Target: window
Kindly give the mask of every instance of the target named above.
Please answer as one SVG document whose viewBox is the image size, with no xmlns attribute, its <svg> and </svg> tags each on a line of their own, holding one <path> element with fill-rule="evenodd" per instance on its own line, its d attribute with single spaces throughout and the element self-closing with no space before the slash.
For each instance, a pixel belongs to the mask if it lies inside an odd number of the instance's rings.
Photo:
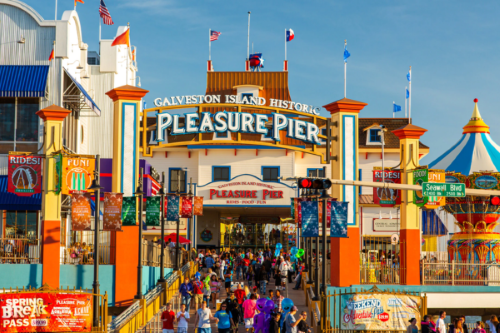
<svg viewBox="0 0 500 333">
<path fill-rule="evenodd" d="M 179 186 L 180 193 L 186 193 L 186 180 L 187 172 L 186 172 L 180 168 L 169 168 L 169 193 L 175 193 Z"/>
<path fill-rule="evenodd" d="M 322 168 L 308 168 L 307 171 L 307 177 L 325 177 L 324 173 Z"/>
<path fill-rule="evenodd" d="M 30 239 L 36 239 L 38 234 L 37 221 L 37 211 L 6 211 L 5 230 L 5 238 Z"/>
<path fill-rule="evenodd" d="M 212 181 L 229 181 L 230 179 L 230 167 L 228 166 L 213 166 L 213 172 Z"/>
<path fill-rule="evenodd" d="M 278 167 L 264 167 L 263 165 L 262 169 L 263 181 L 272 181 L 277 182 L 279 181 L 278 178 L 280 175 L 280 168 Z"/>
<path fill-rule="evenodd" d="M 39 98 L 0 98 L 0 153 L 7 153 L 10 151 L 18 151 L 37 152 L 38 148 L 38 140 L 39 118 L 36 113 L 39 109 Z"/>
<path fill-rule="evenodd" d="M 370 129 L 369 136 L 370 134 L 370 142 L 381 142 L 380 129 Z"/>
</svg>

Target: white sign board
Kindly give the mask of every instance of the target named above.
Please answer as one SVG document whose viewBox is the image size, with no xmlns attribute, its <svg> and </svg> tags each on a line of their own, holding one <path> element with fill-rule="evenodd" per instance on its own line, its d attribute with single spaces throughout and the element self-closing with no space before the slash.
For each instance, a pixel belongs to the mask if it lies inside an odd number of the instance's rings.
<svg viewBox="0 0 500 333">
<path fill-rule="evenodd" d="M 373 219 L 373 230 L 379 232 L 394 232 L 398 231 L 399 220 L 397 219 Z"/>
<path fill-rule="evenodd" d="M 204 206 L 218 205 L 239 206 L 290 206 L 291 202 L 290 200 L 296 191 L 286 184 L 277 182 L 265 182 L 251 175 L 240 175 L 228 182 L 213 182 L 197 187 L 197 195 L 204 197 Z"/>
</svg>

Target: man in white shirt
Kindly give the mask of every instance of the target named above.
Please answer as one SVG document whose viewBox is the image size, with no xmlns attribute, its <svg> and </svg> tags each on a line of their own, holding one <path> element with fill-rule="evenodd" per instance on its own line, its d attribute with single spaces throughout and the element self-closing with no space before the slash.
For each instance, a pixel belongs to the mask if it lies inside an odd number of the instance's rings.
<svg viewBox="0 0 500 333">
<path fill-rule="evenodd" d="M 440 315 L 436 323 L 436 332 L 439 333 L 446 333 L 446 325 L 444 321 L 444 320 L 446 317 L 446 312 L 444 311 L 440 311 Z"/>
<path fill-rule="evenodd" d="M 211 333 L 211 329 L 210 320 L 215 320 L 216 323 L 218 323 L 219 319 L 212 316 L 211 312 L 209 308 L 207 308 L 207 304 L 205 300 L 204 302 L 203 300 L 201 308 L 197 310 L 196 314 L 195 325 L 196 330 L 197 328 L 197 333 Z"/>
<path fill-rule="evenodd" d="M 178 312 L 176 316 L 178 325 L 177 333 L 187 333 L 189 318 L 190 320 L 190 316 L 188 311 L 186 311 L 186 306 L 185 304 L 181 304 L 181 311 Z"/>
</svg>

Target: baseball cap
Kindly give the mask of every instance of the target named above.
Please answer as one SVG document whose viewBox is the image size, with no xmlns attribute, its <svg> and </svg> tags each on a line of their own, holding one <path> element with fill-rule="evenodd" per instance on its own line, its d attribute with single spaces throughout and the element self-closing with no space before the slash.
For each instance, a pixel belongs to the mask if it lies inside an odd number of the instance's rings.
<svg viewBox="0 0 500 333">
<path fill-rule="evenodd" d="M 298 310 L 297 306 L 293 306 L 291 309 L 291 311 L 297 311 Z"/>
<path fill-rule="evenodd" d="M 253 289 L 256 290 L 259 288 L 256 286 L 254 286 Z"/>
</svg>

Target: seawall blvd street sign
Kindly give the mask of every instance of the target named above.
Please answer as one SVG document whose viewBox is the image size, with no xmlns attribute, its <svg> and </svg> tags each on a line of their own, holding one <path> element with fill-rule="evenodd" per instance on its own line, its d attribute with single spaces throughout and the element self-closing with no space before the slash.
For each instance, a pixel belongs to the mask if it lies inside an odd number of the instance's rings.
<svg viewBox="0 0 500 333">
<path fill-rule="evenodd" d="M 424 196 L 433 197 L 431 196 L 438 197 L 465 197 L 465 184 L 461 183 L 438 183 L 422 182 L 422 191 Z"/>
</svg>

